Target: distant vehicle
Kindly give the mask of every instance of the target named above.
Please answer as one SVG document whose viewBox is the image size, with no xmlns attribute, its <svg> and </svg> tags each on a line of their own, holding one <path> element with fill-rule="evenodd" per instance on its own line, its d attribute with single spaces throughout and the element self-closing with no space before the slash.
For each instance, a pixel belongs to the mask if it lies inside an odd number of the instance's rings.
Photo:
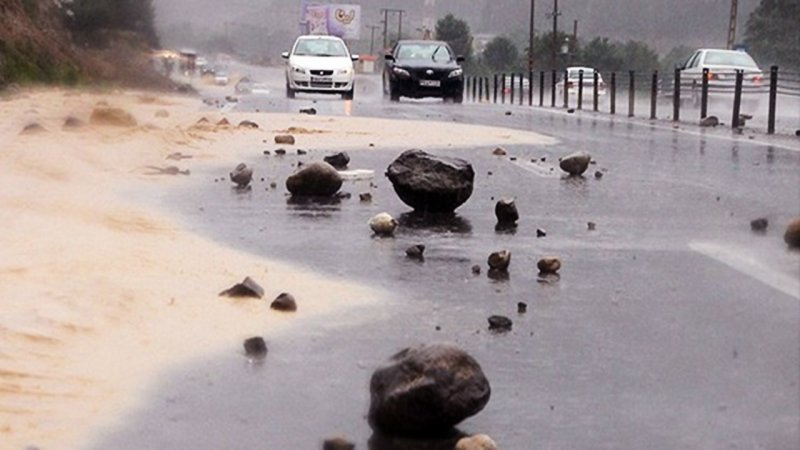
<svg viewBox="0 0 800 450">
<path fill-rule="evenodd" d="M 391 53 L 385 55 L 386 63 L 383 76 L 383 85 L 384 95 L 394 102 L 399 101 L 400 97 L 420 98 L 429 97 L 438 97 L 445 100 L 450 99 L 457 104 L 463 102 L 464 77 L 463 70 L 459 64 L 465 60 L 460 56 L 456 56 L 451 48 L 446 42 L 438 41 L 418 41 L 406 40 L 397 43 Z"/>
<path fill-rule="evenodd" d="M 522 87 L 523 91 L 527 92 L 530 86 L 530 83 L 528 78 L 524 76 L 519 76 L 515 75 L 513 78 L 513 89 L 515 92 L 519 92 L 520 84 L 520 80 L 522 80 Z M 511 93 L 512 89 L 512 75 L 505 75 L 505 92 L 507 95 Z M 502 79 L 500 82 L 502 83 Z"/>
<path fill-rule="evenodd" d="M 578 86 L 581 85 L 580 79 L 582 71 L 583 77 L 583 83 L 582 81 L 583 90 L 582 94 L 585 99 L 591 99 L 594 95 L 594 76 L 596 69 L 589 67 L 568 67 L 565 72 L 566 74 L 566 80 L 563 79 L 556 84 L 557 94 L 563 97 L 565 86 L 568 91 L 568 95 L 573 96 L 578 96 Z M 597 71 L 598 77 L 598 96 L 605 96 L 607 93 L 606 86 L 601 74 Z"/>
<path fill-rule="evenodd" d="M 763 92 L 763 73 L 751 56 L 743 50 L 698 49 L 678 68 L 682 69 L 681 86 L 691 86 L 691 98 L 695 104 L 699 104 L 700 100 L 703 75 L 703 69 L 708 69 L 709 100 L 731 99 L 735 86 L 736 72 L 740 70 L 743 72 L 743 95 L 743 101 L 750 106 L 757 107 L 759 95 L 751 95 Z"/>
<path fill-rule="evenodd" d="M 221 70 L 216 70 L 214 76 L 214 81 L 216 85 L 225 86 L 229 84 L 230 80 L 227 71 Z"/>
<path fill-rule="evenodd" d="M 296 92 L 324 93 L 340 94 L 343 99 L 352 99 L 354 95 L 354 71 L 353 62 L 358 60 L 358 55 L 352 55 L 343 40 L 337 37 L 329 36 L 299 36 L 295 42 L 291 51 L 282 53 L 282 57 L 287 60 L 286 67 L 286 96 L 294 99 Z"/>
<path fill-rule="evenodd" d="M 236 83 L 235 88 L 235 92 L 238 94 L 249 94 L 258 95 L 269 94 L 270 90 L 266 84 L 253 81 L 249 76 L 245 76 Z"/>
</svg>

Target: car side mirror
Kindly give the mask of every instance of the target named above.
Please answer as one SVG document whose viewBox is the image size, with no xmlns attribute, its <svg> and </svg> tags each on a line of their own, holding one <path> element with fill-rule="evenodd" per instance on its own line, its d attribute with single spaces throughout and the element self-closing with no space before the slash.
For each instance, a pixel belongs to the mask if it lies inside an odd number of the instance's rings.
<svg viewBox="0 0 800 450">
<path fill-rule="evenodd" d="M 457 56 L 456 58 L 456 62 L 458 63 L 462 63 L 467 59 L 463 56 Z"/>
<path fill-rule="evenodd" d="M 393 55 L 391 54 L 386 54 L 385 56 L 385 60 L 388 61 L 395 61 L 395 59 Z"/>
<path fill-rule="evenodd" d="M 289 57 L 289 52 L 283 52 L 282 54 L 281 52 L 281 57 L 284 59 L 288 59 Z"/>
<path fill-rule="evenodd" d="M 354 61 L 358 61 L 360 58 L 360 56 L 356 54 L 352 54 L 351 56 L 351 60 Z"/>
</svg>

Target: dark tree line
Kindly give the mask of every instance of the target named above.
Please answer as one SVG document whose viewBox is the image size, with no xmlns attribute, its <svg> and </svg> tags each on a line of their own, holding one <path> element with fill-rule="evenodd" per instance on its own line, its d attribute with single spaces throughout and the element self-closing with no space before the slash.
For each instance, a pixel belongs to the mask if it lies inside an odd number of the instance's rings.
<svg viewBox="0 0 800 450">
<path fill-rule="evenodd" d="M 152 0 L 74 0 L 68 7 L 66 15 L 67 24 L 76 36 L 83 38 L 91 42 L 96 42 L 97 35 L 106 31 L 126 31 L 138 33 L 151 45 L 158 46 L 158 40 L 154 25 L 154 8 Z"/>
</svg>

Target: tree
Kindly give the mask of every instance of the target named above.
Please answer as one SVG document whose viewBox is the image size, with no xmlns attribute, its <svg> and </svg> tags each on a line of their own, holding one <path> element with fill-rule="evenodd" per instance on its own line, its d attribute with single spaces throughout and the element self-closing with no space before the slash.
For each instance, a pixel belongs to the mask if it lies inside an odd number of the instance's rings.
<svg viewBox="0 0 800 450">
<path fill-rule="evenodd" d="M 800 69 L 800 7 L 800 3 L 796 0 L 761 0 L 759 5 L 750 16 L 746 26 L 745 41 L 752 55 L 762 64 L 780 64 L 794 70 Z"/>
<path fill-rule="evenodd" d="M 488 43 L 483 53 L 483 62 L 491 69 L 498 72 L 509 69 L 516 69 L 519 62 L 519 53 L 517 48 L 509 38 L 502 36 L 498 36 Z"/>
<path fill-rule="evenodd" d="M 673 72 L 676 66 L 680 65 L 686 62 L 689 57 L 693 54 L 694 50 L 691 48 L 684 45 L 680 45 L 672 48 L 661 60 L 660 69 L 665 75 Z"/>
<path fill-rule="evenodd" d="M 578 60 L 581 64 L 606 71 L 620 71 L 625 69 L 625 61 L 619 44 L 611 41 L 607 38 L 597 37 L 581 48 L 578 53 Z"/>
<path fill-rule="evenodd" d="M 156 46 L 158 41 L 154 25 L 154 13 L 153 0 L 74 0 L 69 7 L 68 24 L 74 33 L 79 36 L 91 40 L 98 32 L 110 30 L 115 31 L 129 31 L 138 33 L 144 37 L 150 45 Z"/>
<path fill-rule="evenodd" d="M 458 19 L 450 13 L 437 22 L 435 29 L 437 39 L 447 42 L 452 48 L 456 54 L 470 60 L 472 55 L 472 44 L 473 38 L 471 34 L 469 26 L 465 21 Z"/>
<path fill-rule="evenodd" d="M 650 72 L 659 68 L 659 58 L 657 53 L 643 42 L 630 40 L 621 47 L 621 56 L 625 66 L 623 70 L 633 70 L 639 72 Z"/>
</svg>

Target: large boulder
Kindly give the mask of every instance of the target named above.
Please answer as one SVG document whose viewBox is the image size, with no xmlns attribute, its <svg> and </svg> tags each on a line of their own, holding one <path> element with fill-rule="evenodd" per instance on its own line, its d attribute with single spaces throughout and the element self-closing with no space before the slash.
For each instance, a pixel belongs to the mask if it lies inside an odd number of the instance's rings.
<svg viewBox="0 0 800 450">
<path fill-rule="evenodd" d="M 578 152 L 566 156 L 560 159 L 560 168 L 572 176 L 581 176 L 588 168 L 591 161 L 591 156 L 585 152 Z"/>
<path fill-rule="evenodd" d="M 387 434 L 406 436 L 432 436 L 446 433 L 463 420 L 480 412 L 489 401 L 491 390 L 490 385 L 477 361 L 461 349 L 447 344 L 433 344 L 408 348 L 391 357 L 389 361 L 373 373 L 370 384 L 371 400 L 369 415 L 369 422 L 374 429 Z"/>
<path fill-rule="evenodd" d="M 342 185 L 343 181 L 340 175 L 330 164 L 323 162 L 315 162 L 299 170 L 287 178 L 286 183 L 286 187 L 292 195 L 299 196 L 316 196 L 327 197 L 332 196 L 338 192 Z"/>
<path fill-rule="evenodd" d="M 800 217 L 799 217 L 792 220 L 788 225 L 784 234 L 784 240 L 786 244 L 790 247 L 795 248 L 800 248 Z"/>
<path fill-rule="evenodd" d="M 445 213 L 452 212 L 468 200 L 472 193 L 474 181 L 474 172 L 472 166 L 466 161 L 461 159 L 435 156 L 420 150 L 407 150 L 390 164 L 386 173 L 400 199 L 405 203 L 420 212 Z"/>
</svg>

